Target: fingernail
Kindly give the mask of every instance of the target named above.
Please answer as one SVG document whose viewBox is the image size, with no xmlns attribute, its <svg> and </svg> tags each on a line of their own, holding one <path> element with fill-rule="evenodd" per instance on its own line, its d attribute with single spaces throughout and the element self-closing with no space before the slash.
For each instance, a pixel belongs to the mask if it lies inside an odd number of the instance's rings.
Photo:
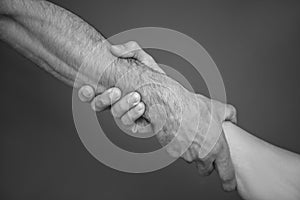
<svg viewBox="0 0 300 200">
<path fill-rule="evenodd" d="M 135 104 L 139 103 L 140 99 L 140 95 L 138 93 L 134 92 L 129 99 L 129 102 L 127 102 L 131 105 L 137 105 Z"/>
<path fill-rule="evenodd" d="M 142 108 L 144 107 L 142 103 L 139 103 L 136 107 L 136 109 L 138 112 L 144 109 Z"/>
<path fill-rule="evenodd" d="M 113 45 L 110 47 L 117 51 L 121 50 L 120 46 L 114 45 Z"/>
<path fill-rule="evenodd" d="M 105 102 L 104 99 L 100 98 L 98 98 L 95 102 L 95 106 L 98 108 L 102 108 L 103 106 L 108 104 L 108 102 Z"/>
<path fill-rule="evenodd" d="M 110 96 L 111 101 L 113 101 L 117 100 L 120 96 L 121 95 L 119 90 L 117 89 L 112 89 L 110 92 L 109 96 Z"/>
<path fill-rule="evenodd" d="M 84 96 L 89 98 L 90 97 L 91 97 L 93 92 L 91 88 L 89 87 L 87 87 L 82 90 L 84 91 L 82 91 Z"/>
<path fill-rule="evenodd" d="M 137 125 L 138 126 L 139 125 L 134 124 L 132 127 L 131 131 L 134 133 L 136 133 L 138 129 Z"/>
</svg>

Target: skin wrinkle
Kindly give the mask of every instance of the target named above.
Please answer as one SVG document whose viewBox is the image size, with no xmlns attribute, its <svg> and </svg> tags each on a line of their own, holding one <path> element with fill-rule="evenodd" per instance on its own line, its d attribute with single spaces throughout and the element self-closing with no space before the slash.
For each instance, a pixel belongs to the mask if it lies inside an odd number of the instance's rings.
<svg viewBox="0 0 300 200">
<path fill-rule="evenodd" d="M 58 58 L 49 53 L 39 42 L 29 35 L 28 34 L 27 40 L 24 40 L 20 41 L 14 42 L 14 39 L 10 39 L 8 40 L 11 44 L 16 50 L 24 55 L 29 59 L 43 68 L 43 69 L 52 74 L 56 77 L 72 85 L 73 81 L 70 77 L 73 77 L 76 72 L 75 70 L 65 70 L 70 74 L 67 76 L 62 76 L 56 68 L 52 68 L 49 66 L 51 66 L 48 60 L 46 60 L 42 59 L 42 55 L 37 55 L 30 49 L 25 47 L 27 47 L 27 45 L 17 45 L 21 43 L 24 43 L 33 42 L 33 41 L 38 45 L 39 51 L 43 55 L 48 54 L 49 59 L 57 63 L 59 63 L 60 68 L 67 68 L 66 64 L 60 60 L 60 62 L 57 61 Z M 18 23 L 12 18 L 2 16 L 2 18 L 0 22 L 0 38 L 8 38 L 15 37 L 18 41 L 21 37 L 20 36 L 23 31 L 29 32 L 25 28 Z M 6 34 L 6 32 L 1 30 L 4 30 L 2 29 L 11 30 L 10 34 Z"/>
<path fill-rule="evenodd" d="M 189 148 L 187 152 L 183 155 L 186 160 L 194 160 L 199 154 L 199 147 L 204 146 L 204 151 L 209 149 L 211 140 L 205 141 L 205 134 L 210 122 L 212 118 L 216 126 L 213 131 L 217 130 L 225 118 L 224 113 L 220 108 L 220 102 L 219 104 L 205 97 L 191 93 L 178 83 L 172 79 L 136 61 L 136 59 L 118 59 L 110 53 L 111 45 L 104 40 L 103 36 L 88 24 L 73 14 L 60 7 L 54 5 L 49 2 L 28 0 L 24 1 L 14 0 L 2 0 L 0 3 L 0 14 L 16 19 L 18 29 L 23 29 L 23 31 L 18 31 L 4 29 L 0 27 L 1 32 L 11 37 L 1 38 L 13 46 L 13 43 L 18 43 L 22 49 L 22 53 L 29 58 L 35 55 L 33 61 L 60 79 L 77 89 L 83 85 L 91 85 L 95 89 L 97 94 L 104 92 L 108 88 L 115 86 L 119 87 L 124 95 L 134 91 L 136 87 L 141 96 L 146 108 L 142 123 L 147 124 L 151 124 L 153 129 L 159 129 L 164 117 L 167 121 L 157 135 L 160 142 L 164 145 L 174 138 L 174 145 L 169 150 L 173 156 L 179 156 L 188 144 L 194 141 L 199 144 Z M 211 110 L 211 103 L 217 106 L 218 109 Z M 214 149 L 215 153 L 220 152 L 220 147 L 216 145 L 219 149 Z M 6 23 L 5 20 L 1 20 L 1 23 Z M 25 10 L 22 4 L 26 5 Z M 26 55 L 26 51 L 31 52 Z"/>
<path fill-rule="evenodd" d="M 58 35 L 64 35 L 64 34 L 58 27 L 64 26 L 48 22 L 51 31 L 56 34 L 51 34 L 50 39 L 39 32 L 41 30 L 38 24 L 42 23 L 38 20 L 35 20 L 29 24 L 25 20 L 19 24 L 25 24 L 21 27 L 38 27 L 32 29 L 37 31 L 31 32 L 27 35 L 40 35 L 39 38 L 43 47 L 48 53 L 48 58 L 52 58 L 56 57 L 60 61 L 50 61 L 48 65 L 54 66 L 52 74 L 57 75 L 57 73 L 53 73 L 63 65 L 66 65 L 65 72 L 66 77 L 74 77 L 74 73 L 79 60 L 86 60 L 81 63 L 90 63 L 79 73 L 81 82 L 75 82 L 75 87 L 79 87 L 84 83 L 94 85 L 98 77 L 102 75 L 98 87 L 98 91 L 102 92 L 106 89 L 110 87 L 116 86 L 120 88 L 124 95 L 135 90 L 136 86 L 148 83 L 155 83 L 149 84 L 137 89 L 142 96 L 142 100 L 146 106 L 146 111 L 144 115 L 142 123 L 146 124 L 151 123 L 153 130 L 156 130 L 156 125 L 158 128 L 159 121 L 164 117 L 162 113 L 158 112 L 156 121 L 150 118 L 149 109 L 152 105 L 159 104 L 164 108 L 166 115 L 166 122 L 162 129 L 158 134 L 159 141 L 164 145 L 173 139 L 177 132 L 182 119 L 182 113 L 180 113 L 180 106 L 185 110 L 190 106 L 199 111 L 199 113 L 203 113 L 202 121 L 207 120 L 207 115 L 210 116 L 206 109 L 210 106 L 195 106 L 196 99 L 193 102 L 185 103 L 191 99 L 186 97 L 196 98 L 184 89 L 180 84 L 163 74 L 157 72 L 133 59 L 118 59 L 111 55 L 109 51 L 110 45 L 105 41 L 97 44 L 91 49 L 90 45 L 85 46 L 81 41 L 76 39 L 69 44 L 69 40 L 59 39 Z M 184 147 L 187 142 L 193 141 L 193 138 L 189 138 L 188 133 L 195 133 L 200 138 L 199 142 L 203 141 L 201 135 L 206 129 L 207 122 L 203 123 L 199 132 L 192 129 L 196 129 L 193 124 L 189 130 L 181 130 L 178 139 L 178 151 Z M 84 59 L 79 58 L 73 55 L 79 55 L 79 57 L 87 54 L 91 54 Z M 85 47 L 80 50 L 71 46 Z M 68 51 L 60 52 L 64 49 L 72 49 L 72 51 Z M 72 39 L 74 37 L 68 31 L 66 35 L 70 35 Z M 52 47 L 49 43 L 56 43 Z M 69 57 L 77 59 L 63 59 Z M 154 107 L 152 112 L 158 109 Z M 89 42 L 82 42 L 88 45 Z M 68 70 L 67 66 L 72 66 Z M 54 55 L 50 52 L 56 52 Z M 100 72 L 104 69 L 104 73 Z M 57 46 L 62 48 L 55 48 Z M 43 56 L 40 57 L 42 61 Z M 168 87 L 169 91 L 165 88 Z M 179 105 L 184 103 L 184 105 Z"/>
<path fill-rule="evenodd" d="M 186 96 L 194 96 L 176 81 L 163 74 L 153 70 L 147 66 L 129 59 L 115 59 L 110 66 L 105 69 L 102 73 L 98 72 L 100 78 L 98 85 L 105 88 L 114 87 L 120 87 L 123 96 L 133 91 L 137 91 L 141 94 L 142 100 L 146 106 L 146 110 L 143 117 L 147 122 L 150 122 L 154 131 L 159 127 L 160 122 L 165 120 L 166 122 L 158 133 L 157 135 L 159 140 L 162 145 L 165 145 L 173 139 L 179 129 L 182 117 L 183 117 L 182 113 L 183 109 L 187 110 L 191 106 L 195 108 L 197 104 L 195 100 L 188 102 Z M 193 124 L 190 129 L 195 129 L 195 130 L 181 130 L 179 136 L 185 133 L 190 133 L 191 131 L 196 132 L 195 126 Z M 178 137 L 178 142 L 186 141 L 183 136 Z M 96 56 L 90 56 L 87 59 L 90 64 L 90 59 L 98 57 Z M 161 112 L 159 108 L 163 108 L 165 112 Z M 184 148 L 181 146 L 180 150 Z M 183 146 L 185 145 L 178 145 Z"/>
<path fill-rule="evenodd" d="M 222 119 L 218 115 L 212 116 L 210 105 L 211 101 L 207 98 L 198 94 L 193 94 L 188 91 L 177 82 L 165 75 L 157 72 L 145 65 L 130 59 L 116 59 L 102 74 L 99 83 L 102 86 L 106 88 L 113 87 L 119 87 L 124 95 L 128 94 L 130 92 L 135 91 L 139 92 L 146 107 L 145 113 L 142 117 L 142 123 L 146 124 L 151 123 L 153 130 L 156 130 L 155 126 L 158 127 L 163 118 L 166 117 L 166 122 L 158 133 L 157 136 L 161 144 L 164 145 L 168 144 L 176 136 L 176 141 L 173 147 L 172 154 L 177 156 L 183 154 L 183 156 L 187 161 L 200 160 L 199 155 L 200 148 L 205 138 L 205 134 L 207 131 L 212 118 L 213 119 L 221 124 Z M 195 109 L 198 116 L 194 116 L 188 120 L 192 122 L 182 122 L 184 116 L 185 117 L 190 113 L 195 113 Z M 165 111 L 165 115 L 155 106 L 156 104 L 161 106 Z M 149 108 L 154 109 L 150 111 L 155 113 L 152 118 L 149 112 Z M 192 142 L 199 144 L 188 147 L 189 143 L 194 143 Z M 218 107 L 218 102 L 214 101 L 211 103 L 215 103 Z M 188 150 L 186 152 L 182 152 L 183 148 Z M 185 125 L 181 127 L 181 123 L 185 123 Z M 187 114 L 183 114 L 182 112 L 186 112 Z M 178 130 L 180 126 L 182 130 Z M 95 59 L 97 56 L 93 56 Z"/>
<path fill-rule="evenodd" d="M 98 32 L 78 17 L 62 8 L 55 6 L 49 2 L 45 1 L 40 1 L 38 5 L 30 1 L 13 1 L 8 5 L 12 6 L 7 8 L 3 9 L 10 17 L 18 20 L 18 24 L 28 31 L 29 29 L 29 34 L 39 38 L 43 46 L 47 47 L 47 51 L 66 63 L 76 71 L 86 53 L 92 50 L 93 45 L 105 40 Z M 23 10 L 18 8 L 22 2 L 26 8 Z M 43 26 L 47 26 L 47 35 L 44 34 L 43 30 L 44 30 Z M 56 15 L 61 17 L 58 19 L 50 17 Z M 85 34 L 74 34 L 71 32 L 81 32 Z M 37 10 L 42 10 L 45 12 L 34 12 Z M 33 5 L 37 6 L 42 8 L 34 8 Z M 70 51 L 66 49 L 73 49 Z M 73 77 L 71 74 L 69 77 Z M 67 25 L 71 27 L 66 27 Z M 54 65 L 53 67 L 58 67 Z"/>
</svg>

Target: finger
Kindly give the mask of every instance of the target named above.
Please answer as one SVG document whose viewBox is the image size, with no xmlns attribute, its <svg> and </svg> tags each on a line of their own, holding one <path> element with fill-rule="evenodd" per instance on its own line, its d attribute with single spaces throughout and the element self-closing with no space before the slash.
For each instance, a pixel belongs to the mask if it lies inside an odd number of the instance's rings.
<svg viewBox="0 0 300 200">
<path fill-rule="evenodd" d="M 153 133 L 153 128 L 152 130 L 151 124 L 145 125 L 147 126 L 142 126 L 138 124 L 135 123 L 132 128 L 132 132 L 134 133 L 138 133 L 136 132 L 144 134 L 147 133 Z"/>
<path fill-rule="evenodd" d="M 197 161 L 196 164 L 198 171 L 198 173 L 202 176 L 206 176 L 210 175 L 213 171 L 214 169 L 213 162 L 212 160 L 209 160 L 205 161 Z"/>
<path fill-rule="evenodd" d="M 119 100 L 121 96 L 121 92 L 120 89 L 116 88 L 111 88 L 105 91 L 101 94 L 95 97 L 91 103 L 91 106 L 94 111 L 102 111 Z"/>
<path fill-rule="evenodd" d="M 155 61 L 152 56 L 151 56 L 142 49 L 138 49 L 140 50 L 133 51 L 133 57 L 138 60 L 144 64 L 148 66 L 154 70 L 155 70 L 159 72 L 165 74 L 165 72 L 159 67 Z"/>
<path fill-rule="evenodd" d="M 131 41 L 124 44 L 118 45 L 112 45 L 111 47 L 111 51 L 114 55 L 119 57 L 128 58 L 132 57 L 137 58 L 133 56 L 136 54 L 135 53 L 136 50 L 140 50 L 141 49 L 137 42 Z"/>
<path fill-rule="evenodd" d="M 225 120 L 229 120 L 234 123 L 237 123 L 237 113 L 235 107 L 229 104 L 227 104 L 225 108 Z"/>
<path fill-rule="evenodd" d="M 141 103 L 138 103 L 135 107 L 130 110 L 125 114 L 122 116 L 121 120 L 124 125 L 131 125 L 135 123 L 135 120 L 142 116 L 145 110 L 145 106 L 144 103 L 140 102 Z"/>
<path fill-rule="evenodd" d="M 222 147 L 223 147 L 221 151 L 217 155 L 217 157 L 215 161 L 216 168 L 219 175 L 222 181 L 223 189 L 226 191 L 230 191 L 235 190 L 237 185 L 235 177 L 234 169 L 232 161 L 230 155 L 229 148 L 228 146 L 225 138 L 223 134 L 222 137 L 221 135 L 223 142 L 224 140 Z"/>
<path fill-rule="evenodd" d="M 184 159 L 188 162 L 192 162 L 192 161 L 196 160 L 196 166 L 198 170 L 198 173 L 202 176 L 206 176 L 210 175 L 213 171 L 214 169 L 213 162 L 215 158 L 215 154 L 213 151 L 208 154 L 205 158 L 201 159 L 199 159 L 199 154 L 201 150 L 201 145 L 195 142 L 193 142 L 186 153 L 188 152 L 190 154 L 185 155 Z"/>
<path fill-rule="evenodd" d="M 161 73 L 165 73 L 157 64 L 153 58 L 152 56 L 151 56 L 142 49 L 137 42 L 133 41 L 131 41 L 121 45 L 113 45 L 111 48 L 111 52 L 115 55 L 119 57 L 128 58 L 132 57 L 153 69 Z"/>
<path fill-rule="evenodd" d="M 95 95 L 95 91 L 94 90 L 91 86 L 87 85 L 86 85 L 84 86 L 83 86 L 79 89 L 78 94 L 79 99 L 83 102 L 89 102 L 93 99 Z"/>
<path fill-rule="evenodd" d="M 148 54 L 140 47 L 138 43 L 134 41 L 130 41 L 130 42 L 124 44 L 124 48 L 128 53 L 123 56 L 130 57 L 132 57 L 138 60 L 148 66 L 151 67 L 154 65 L 158 67 L 152 56 L 151 56 Z"/>
<path fill-rule="evenodd" d="M 140 93 L 135 92 L 131 92 L 133 93 L 128 94 L 121 99 L 113 105 L 111 111 L 113 116 L 117 118 L 118 118 L 122 117 L 125 113 L 129 111 L 131 108 L 139 103 L 141 98 L 139 94 Z"/>
<path fill-rule="evenodd" d="M 134 125 L 132 127 L 132 132 L 134 133 L 138 133 L 136 132 L 144 134 L 147 133 L 153 133 L 153 130 L 151 124 L 148 122 L 143 118 L 139 117 L 140 118 L 136 119 Z"/>
</svg>

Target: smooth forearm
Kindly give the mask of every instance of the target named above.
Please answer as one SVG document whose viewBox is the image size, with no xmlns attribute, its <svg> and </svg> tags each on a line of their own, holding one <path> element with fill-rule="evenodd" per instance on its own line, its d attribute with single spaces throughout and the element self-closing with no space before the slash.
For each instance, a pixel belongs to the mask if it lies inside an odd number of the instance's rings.
<svg viewBox="0 0 300 200">
<path fill-rule="evenodd" d="M 225 135 L 229 145 L 232 159 L 235 169 L 239 192 L 243 198 L 251 200 L 274 199 L 300 199 L 300 182 L 298 177 L 300 177 L 300 156 L 294 153 L 285 150 L 270 144 L 250 134 L 236 126 L 226 121 L 223 125 Z"/>
</svg>

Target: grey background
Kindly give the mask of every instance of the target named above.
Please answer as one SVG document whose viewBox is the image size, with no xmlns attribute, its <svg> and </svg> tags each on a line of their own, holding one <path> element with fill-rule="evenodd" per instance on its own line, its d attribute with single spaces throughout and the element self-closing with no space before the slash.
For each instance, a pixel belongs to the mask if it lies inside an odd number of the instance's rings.
<svg viewBox="0 0 300 200">
<path fill-rule="evenodd" d="M 108 37 L 119 32 L 136 27 L 155 26 L 173 29 L 187 34 L 203 45 L 213 58 L 222 74 L 227 91 L 228 101 L 238 108 L 239 126 L 272 143 L 296 152 L 300 153 L 298 123 L 300 107 L 298 103 L 300 99 L 299 83 L 300 21 L 300 1 L 182 1 L 178 2 L 146 1 L 105 1 L 93 0 L 85 1 L 66 0 L 62 1 L 53 1 L 81 16 Z M 1 42 L 0 45 L 1 87 L 0 182 L 0 199 L 168 199 L 196 198 L 201 199 L 239 199 L 237 193 L 223 193 L 216 174 L 204 178 L 197 175 L 195 167 L 179 160 L 168 167 L 156 172 L 145 174 L 128 174 L 116 171 L 101 164 L 90 155 L 82 144 L 76 132 L 72 117 L 71 102 L 71 89 L 47 74 Z M 150 50 L 158 62 L 170 65 L 184 74 L 191 82 L 197 92 L 207 94 L 207 90 L 186 61 L 166 52 Z M 136 139 L 128 138 L 116 128 L 108 112 L 100 115 L 100 122 L 104 124 L 114 142 L 123 147 L 133 150 L 132 145 L 136 145 Z M 138 144 L 137 148 L 143 147 L 148 145 Z"/>
</svg>

